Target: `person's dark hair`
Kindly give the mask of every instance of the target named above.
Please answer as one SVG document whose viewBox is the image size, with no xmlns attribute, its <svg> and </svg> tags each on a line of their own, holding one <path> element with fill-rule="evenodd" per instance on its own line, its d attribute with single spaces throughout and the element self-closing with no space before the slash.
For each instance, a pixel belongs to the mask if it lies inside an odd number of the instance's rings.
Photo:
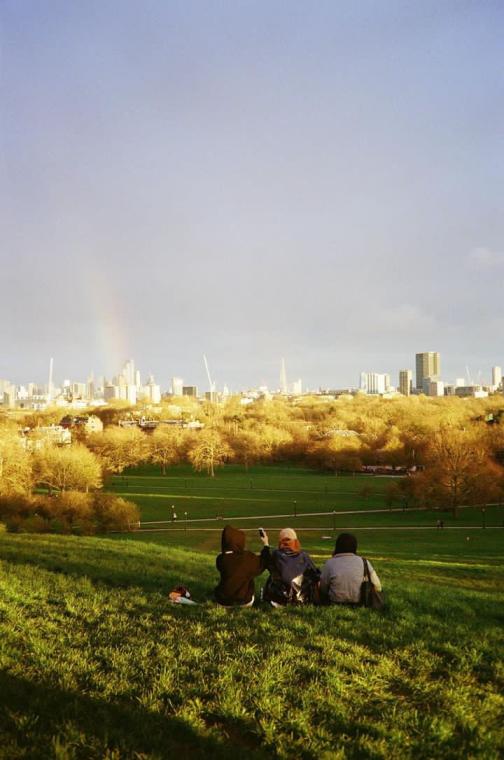
<svg viewBox="0 0 504 760">
<path fill-rule="evenodd" d="M 357 553 L 357 541 L 356 537 L 352 534 L 346 533 L 341 533 L 337 538 L 334 551 L 334 554 L 345 553 Z"/>
</svg>

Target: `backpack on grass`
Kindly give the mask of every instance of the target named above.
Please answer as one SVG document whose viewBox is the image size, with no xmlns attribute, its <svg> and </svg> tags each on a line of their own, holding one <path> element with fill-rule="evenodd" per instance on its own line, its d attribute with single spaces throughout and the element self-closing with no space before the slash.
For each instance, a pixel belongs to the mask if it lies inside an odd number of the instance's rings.
<svg viewBox="0 0 504 760">
<path fill-rule="evenodd" d="M 309 567 L 305 572 L 292 579 L 289 583 L 282 581 L 281 577 L 275 573 L 269 576 L 263 591 L 263 600 L 271 602 L 282 606 L 289 605 L 301 605 L 318 603 L 319 599 L 319 583 L 320 571 Z"/>
</svg>

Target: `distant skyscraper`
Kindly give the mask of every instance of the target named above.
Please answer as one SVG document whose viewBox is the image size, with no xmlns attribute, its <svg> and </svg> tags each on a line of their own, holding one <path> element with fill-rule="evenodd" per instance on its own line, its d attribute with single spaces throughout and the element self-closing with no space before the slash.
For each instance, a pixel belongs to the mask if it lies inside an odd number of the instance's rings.
<svg viewBox="0 0 504 760">
<path fill-rule="evenodd" d="M 412 389 L 412 371 L 407 369 L 399 371 L 399 389 L 400 393 L 406 396 L 410 396 Z"/>
<path fill-rule="evenodd" d="M 178 377 L 172 377 L 171 385 L 172 395 L 177 397 L 183 395 L 183 379 Z"/>
<path fill-rule="evenodd" d="M 416 388 L 421 391 L 423 390 L 423 384 L 425 379 L 429 378 L 433 380 L 439 379 L 441 370 L 440 363 L 440 356 L 439 352 L 424 352 L 416 354 Z"/>
<path fill-rule="evenodd" d="M 106 384 L 104 388 L 104 400 L 108 402 L 114 399 L 119 398 L 119 386 L 112 384 Z"/>
<path fill-rule="evenodd" d="M 145 400 L 149 401 L 154 404 L 160 403 L 161 397 L 160 386 L 156 384 L 153 376 L 151 375 L 142 390 L 142 394 Z"/>
<path fill-rule="evenodd" d="M 74 399 L 81 399 L 86 398 L 86 384 L 81 382 L 76 382 L 71 384 L 71 392 Z"/>
<path fill-rule="evenodd" d="M 136 377 L 134 359 L 130 359 L 125 362 L 121 374 L 123 381 L 124 382 L 119 384 L 131 385 L 136 385 Z"/>
<path fill-rule="evenodd" d="M 86 387 L 86 398 L 90 400 L 93 400 L 95 395 L 95 385 L 94 374 L 92 371 L 87 380 Z"/>
<path fill-rule="evenodd" d="M 492 385 L 496 388 L 500 386 L 502 381 L 502 370 L 500 366 L 496 366 L 492 368 Z"/>
<path fill-rule="evenodd" d="M 198 390 L 197 386 L 183 386 L 182 391 L 182 395 L 185 396 L 192 397 L 196 398 L 198 395 Z"/>
</svg>

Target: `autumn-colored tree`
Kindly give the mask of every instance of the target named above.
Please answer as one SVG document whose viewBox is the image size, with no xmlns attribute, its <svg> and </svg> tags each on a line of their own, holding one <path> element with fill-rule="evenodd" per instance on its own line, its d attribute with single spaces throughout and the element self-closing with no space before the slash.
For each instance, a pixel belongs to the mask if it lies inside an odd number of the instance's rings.
<svg viewBox="0 0 504 760">
<path fill-rule="evenodd" d="M 263 448 L 260 436 L 256 431 L 248 429 L 242 429 L 228 436 L 228 440 L 234 455 L 234 459 L 244 465 L 246 470 L 252 464 L 256 462 L 260 459 Z"/>
<path fill-rule="evenodd" d="M 259 437 L 261 449 L 261 458 L 273 460 L 277 451 L 283 446 L 289 444 L 292 440 L 292 436 L 286 429 L 270 424 L 264 424 L 255 428 L 255 430 Z"/>
<path fill-rule="evenodd" d="M 82 444 L 70 446 L 46 446 L 34 453 L 34 474 L 35 480 L 39 485 L 46 486 L 50 491 L 54 490 L 63 491 L 69 490 L 82 491 L 87 491 L 101 486 L 101 466 L 95 455 Z"/>
<path fill-rule="evenodd" d="M 3 424 L 0 428 L 0 494 L 26 494 L 31 490 L 32 482 L 32 466 L 31 457 L 24 447 L 22 439 L 16 427 Z"/>
<path fill-rule="evenodd" d="M 381 448 L 376 451 L 376 462 L 389 465 L 395 467 L 408 465 L 408 459 L 406 454 L 403 440 L 401 438 L 400 431 L 396 425 L 390 425 L 387 431 L 385 440 Z"/>
<path fill-rule="evenodd" d="M 226 460 L 232 453 L 231 449 L 220 434 L 214 430 L 205 430 L 200 433 L 194 446 L 189 452 L 189 458 L 194 468 L 198 471 L 206 470 L 211 477 L 215 477 L 215 468 L 223 465 Z"/>
<path fill-rule="evenodd" d="M 425 470 L 414 477 L 414 493 L 425 505 L 450 508 L 456 518 L 458 506 L 483 503 L 490 500 L 499 498 L 499 482 L 502 477 L 502 468 L 490 459 L 482 437 L 474 429 L 460 429 L 444 425 L 434 436 L 428 453 Z"/>
<path fill-rule="evenodd" d="M 126 428 L 110 426 L 102 432 L 90 435 L 86 445 L 101 459 L 104 470 L 108 473 L 121 473 L 125 468 L 137 465 L 147 460 L 149 456 L 149 444 L 146 434 L 136 427 Z"/>
<path fill-rule="evenodd" d="M 163 475 L 165 475 L 168 467 L 180 461 L 182 455 L 183 435 L 183 431 L 177 426 L 158 426 L 150 438 L 150 457 L 152 462 L 160 466 Z"/>
<path fill-rule="evenodd" d="M 236 436 L 243 427 L 246 412 L 238 397 L 231 397 L 226 403 L 223 410 L 222 422 L 227 428 L 228 432 L 234 436 Z"/>
<path fill-rule="evenodd" d="M 312 445 L 309 452 L 308 461 L 314 466 L 333 471 L 348 471 L 352 472 L 359 471 L 362 466 L 362 445 L 359 436 L 348 436 L 334 435 L 333 437 L 317 442 Z"/>
</svg>

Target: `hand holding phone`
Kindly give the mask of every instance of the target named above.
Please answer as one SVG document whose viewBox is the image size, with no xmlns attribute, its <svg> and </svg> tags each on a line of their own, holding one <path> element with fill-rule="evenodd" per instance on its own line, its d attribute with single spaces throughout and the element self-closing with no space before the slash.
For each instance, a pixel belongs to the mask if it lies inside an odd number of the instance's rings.
<svg viewBox="0 0 504 760">
<path fill-rule="evenodd" d="M 261 526 L 258 531 L 259 532 L 259 536 L 262 542 L 266 545 L 268 544 L 268 537 L 266 532 Z"/>
</svg>

